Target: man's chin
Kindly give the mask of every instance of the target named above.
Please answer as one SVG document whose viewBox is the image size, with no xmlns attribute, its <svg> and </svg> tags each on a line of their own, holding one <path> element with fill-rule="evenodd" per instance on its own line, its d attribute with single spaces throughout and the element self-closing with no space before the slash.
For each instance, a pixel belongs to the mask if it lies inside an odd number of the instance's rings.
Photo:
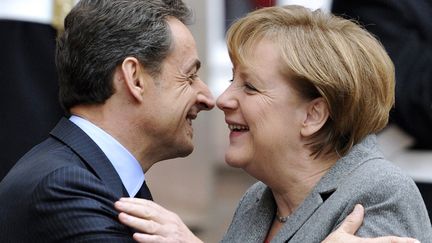
<svg viewBox="0 0 432 243">
<path fill-rule="evenodd" d="M 181 145 L 177 145 L 177 149 L 178 147 L 176 154 L 178 155 L 175 157 L 186 157 L 190 155 L 193 152 L 194 148 L 193 144 L 191 143 L 188 144 L 187 142 Z"/>
</svg>

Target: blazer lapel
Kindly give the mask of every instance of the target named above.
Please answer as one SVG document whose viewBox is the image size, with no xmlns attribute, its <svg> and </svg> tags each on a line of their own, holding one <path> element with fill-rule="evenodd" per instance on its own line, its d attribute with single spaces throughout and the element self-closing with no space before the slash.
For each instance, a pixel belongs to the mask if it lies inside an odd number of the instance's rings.
<svg viewBox="0 0 432 243">
<path fill-rule="evenodd" d="M 370 159 L 375 158 L 383 157 L 376 144 L 376 135 L 369 135 L 361 142 L 353 147 L 351 151 L 345 156 L 338 160 L 335 164 L 321 179 L 301 205 L 288 219 L 284 226 L 272 241 L 277 242 L 282 242 L 289 241 L 302 226 L 331 195 L 348 175 L 359 166 Z"/>
<path fill-rule="evenodd" d="M 311 193 L 305 200 L 297 210 L 290 216 L 286 222 L 283 227 L 273 239 L 272 242 L 282 242 L 289 241 L 292 237 L 313 214 L 319 207 L 323 202 L 322 198 L 321 198 L 320 194 L 316 193 Z"/>
<path fill-rule="evenodd" d="M 256 199 L 254 204 L 246 211 L 244 221 L 244 225 L 243 223 L 241 227 L 248 230 L 241 230 L 242 235 L 238 235 L 238 238 L 245 242 L 264 242 L 273 220 L 276 206 L 271 190 L 266 186 L 262 194 L 259 194 Z"/>
<path fill-rule="evenodd" d="M 87 135 L 87 134 L 72 122 L 65 118 L 62 118 L 53 130 L 51 131 L 50 135 L 61 141 L 63 143 L 68 146 L 81 158 L 85 165 L 91 169 L 115 194 L 119 198 L 123 196 L 128 196 L 128 194 L 122 183 L 120 178 L 111 163 L 102 151 Z"/>
</svg>

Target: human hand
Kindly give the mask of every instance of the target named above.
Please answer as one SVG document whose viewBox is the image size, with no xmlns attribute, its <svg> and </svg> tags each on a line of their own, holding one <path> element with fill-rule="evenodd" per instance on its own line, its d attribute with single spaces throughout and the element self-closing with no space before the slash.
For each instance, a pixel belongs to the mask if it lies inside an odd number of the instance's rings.
<svg viewBox="0 0 432 243">
<path fill-rule="evenodd" d="M 361 238 L 354 235 L 361 225 L 363 221 L 364 215 L 364 208 L 358 204 L 354 209 L 352 213 L 347 216 L 338 229 L 331 233 L 322 243 L 342 243 L 346 242 L 357 243 L 421 243 L 417 240 L 412 238 L 404 238 L 392 236 L 388 236 L 375 238 Z"/>
<path fill-rule="evenodd" d="M 192 242 L 190 243 L 198 242 L 202 243 L 202 241 L 193 234 L 183 222 L 178 215 L 149 200 L 134 198 L 122 198 L 114 204 L 115 208 L 120 212 L 119 217 L 120 222 L 139 231 L 133 234 L 133 238 L 138 242 L 144 242 L 148 243 L 155 242 Z"/>
</svg>

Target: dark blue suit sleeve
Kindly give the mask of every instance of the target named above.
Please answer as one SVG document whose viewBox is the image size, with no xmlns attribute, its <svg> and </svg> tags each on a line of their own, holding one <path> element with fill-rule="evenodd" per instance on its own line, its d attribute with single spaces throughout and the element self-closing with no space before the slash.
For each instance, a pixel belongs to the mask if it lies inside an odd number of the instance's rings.
<svg viewBox="0 0 432 243">
<path fill-rule="evenodd" d="M 86 169 L 78 167 L 63 167 L 53 172 L 43 179 L 36 188 L 32 197 L 31 207 L 29 216 L 34 223 L 29 230 L 37 242 L 133 242 L 131 229 L 121 224 L 118 220 L 118 212 L 114 209 L 113 202 L 118 200 L 108 188 L 94 175 Z"/>
</svg>

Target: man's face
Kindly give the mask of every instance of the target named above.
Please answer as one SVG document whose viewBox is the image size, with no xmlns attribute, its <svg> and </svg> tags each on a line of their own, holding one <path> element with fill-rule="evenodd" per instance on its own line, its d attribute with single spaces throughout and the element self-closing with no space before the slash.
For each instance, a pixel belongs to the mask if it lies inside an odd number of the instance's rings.
<svg viewBox="0 0 432 243">
<path fill-rule="evenodd" d="M 197 75 L 200 65 L 194 39 L 192 35 L 186 26 L 178 20 L 171 17 L 168 21 L 172 34 L 172 48 L 171 52 L 162 63 L 161 73 L 156 79 L 156 86 L 148 102 L 152 103 L 151 120 L 150 129 L 153 134 L 153 140 L 158 144 L 159 148 L 165 155 L 165 159 L 177 157 L 183 157 L 189 155 L 193 149 L 193 133 L 192 122 L 201 110 L 211 110 L 214 106 L 214 99 L 206 84 Z"/>
</svg>

